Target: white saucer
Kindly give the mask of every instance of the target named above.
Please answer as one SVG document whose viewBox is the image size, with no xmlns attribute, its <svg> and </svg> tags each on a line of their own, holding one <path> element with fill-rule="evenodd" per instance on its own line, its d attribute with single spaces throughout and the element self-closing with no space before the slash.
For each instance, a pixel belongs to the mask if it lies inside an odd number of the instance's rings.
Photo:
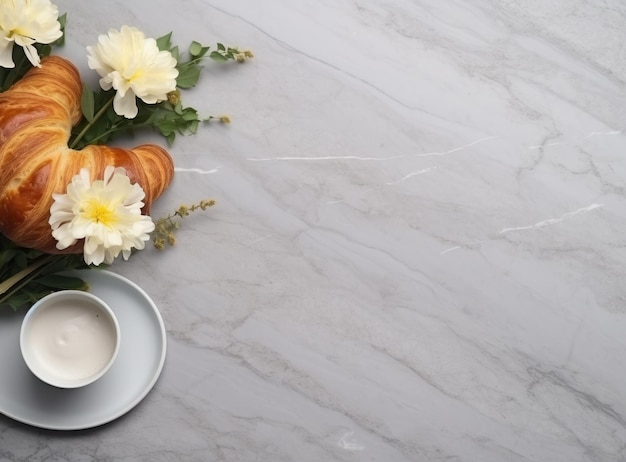
<svg viewBox="0 0 626 462">
<path fill-rule="evenodd" d="M 58 430 L 76 430 L 94 427 L 110 422 L 128 412 L 144 398 L 155 384 L 162 370 L 166 354 L 166 334 L 162 318 L 155 304 L 143 290 L 131 281 L 114 273 L 103 270 L 82 270 L 77 274 L 90 285 L 89 291 L 104 300 L 114 310 L 120 324 L 121 340 L 118 358 L 110 370 L 95 383 L 79 389 L 59 389 L 43 383 L 32 374 L 25 364 L 20 352 L 19 337 L 21 322 L 26 312 L 22 309 L 16 313 L 8 306 L 0 307 L 0 413 L 23 423 L 42 428 Z"/>
</svg>

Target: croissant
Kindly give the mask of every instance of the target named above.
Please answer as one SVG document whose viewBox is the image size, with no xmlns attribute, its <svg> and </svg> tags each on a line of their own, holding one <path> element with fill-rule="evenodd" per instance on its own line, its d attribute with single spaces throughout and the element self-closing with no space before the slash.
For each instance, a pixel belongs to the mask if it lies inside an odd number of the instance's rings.
<svg viewBox="0 0 626 462">
<path fill-rule="evenodd" d="M 59 253 L 48 222 L 54 193 L 64 194 L 72 178 L 84 167 L 89 168 L 92 181 L 102 177 L 107 165 L 125 168 L 132 183 L 137 183 L 145 190 L 144 213 L 148 213 L 152 203 L 169 186 L 174 174 L 173 160 L 166 150 L 156 145 L 146 144 L 130 149 L 93 145 L 77 150 L 69 149 L 68 144 L 72 128 L 81 118 L 80 104 L 82 88 L 79 72 L 71 62 L 57 55 L 42 59 L 40 68 L 33 68 L 19 81 L 0 96 L 0 232 L 20 246 L 31 248 L 47 253 Z M 62 252 L 82 253 L 82 241 Z"/>
</svg>

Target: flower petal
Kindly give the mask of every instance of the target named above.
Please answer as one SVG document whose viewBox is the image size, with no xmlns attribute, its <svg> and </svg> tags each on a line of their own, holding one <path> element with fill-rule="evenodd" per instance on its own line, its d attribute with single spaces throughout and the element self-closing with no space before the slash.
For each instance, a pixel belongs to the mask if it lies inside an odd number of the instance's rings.
<svg viewBox="0 0 626 462">
<path fill-rule="evenodd" d="M 0 67 L 7 68 L 14 68 L 15 66 L 14 61 L 13 63 L 12 53 L 14 42 L 5 37 L 0 37 Z"/>
<path fill-rule="evenodd" d="M 31 63 L 34 67 L 41 67 L 40 61 L 40 57 L 35 47 L 31 44 L 32 45 L 24 45 L 23 47 L 25 54 L 27 58 Z"/>
<path fill-rule="evenodd" d="M 129 119 L 136 117 L 138 110 L 136 103 L 135 96 L 131 89 L 121 96 L 119 92 L 114 97 L 113 105 L 114 109 L 117 114 Z"/>
</svg>

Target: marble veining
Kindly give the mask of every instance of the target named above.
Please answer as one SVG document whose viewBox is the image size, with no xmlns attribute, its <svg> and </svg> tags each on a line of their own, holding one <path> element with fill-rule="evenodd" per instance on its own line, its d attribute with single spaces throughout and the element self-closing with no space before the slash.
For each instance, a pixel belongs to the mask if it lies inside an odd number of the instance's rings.
<svg viewBox="0 0 626 462">
<path fill-rule="evenodd" d="M 225 42 L 254 50 L 255 58 L 244 65 L 207 64 L 199 87 L 184 93 L 184 101 L 208 115 L 229 114 L 233 124 L 204 126 L 196 136 L 177 139 L 172 151 L 176 166 L 174 183 L 151 211 L 157 217 L 204 198 L 216 198 L 217 207 L 185 219 L 175 247 L 166 251 L 146 250 L 112 268 L 146 289 L 162 311 L 168 334 L 168 357 L 162 376 L 149 396 L 127 415 L 101 428 L 69 433 L 37 430 L 0 416 L 0 461 L 404 461 L 557 462 L 626 461 L 626 395 L 624 391 L 626 347 L 626 123 L 626 4 L 619 0 L 438 1 L 413 0 L 253 2 L 242 0 L 152 0 L 92 2 L 58 0 L 59 10 L 68 12 L 70 42 L 62 52 L 80 62 L 84 48 L 109 28 L 131 23 L 155 37 L 173 31 L 176 44 Z M 95 82 L 84 62 L 78 64 L 87 81 Z M 130 142 L 154 139 L 148 134 Z"/>
</svg>

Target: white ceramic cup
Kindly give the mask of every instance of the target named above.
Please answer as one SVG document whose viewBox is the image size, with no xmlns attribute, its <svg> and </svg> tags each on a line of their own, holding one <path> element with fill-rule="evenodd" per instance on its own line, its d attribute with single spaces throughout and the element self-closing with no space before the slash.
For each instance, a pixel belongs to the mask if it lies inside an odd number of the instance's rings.
<svg viewBox="0 0 626 462">
<path fill-rule="evenodd" d="M 31 372 L 41 380 L 51 385 L 61 388 L 78 388 L 94 382 L 104 375 L 114 363 L 120 348 L 120 330 L 118 321 L 113 311 L 103 300 L 87 292 L 72 290 L 65 290 L 52 293 L 36 302 L 27 313 L 23 321 L 20 333 L 20 346 L 23 358 Z"/>
</svg>

